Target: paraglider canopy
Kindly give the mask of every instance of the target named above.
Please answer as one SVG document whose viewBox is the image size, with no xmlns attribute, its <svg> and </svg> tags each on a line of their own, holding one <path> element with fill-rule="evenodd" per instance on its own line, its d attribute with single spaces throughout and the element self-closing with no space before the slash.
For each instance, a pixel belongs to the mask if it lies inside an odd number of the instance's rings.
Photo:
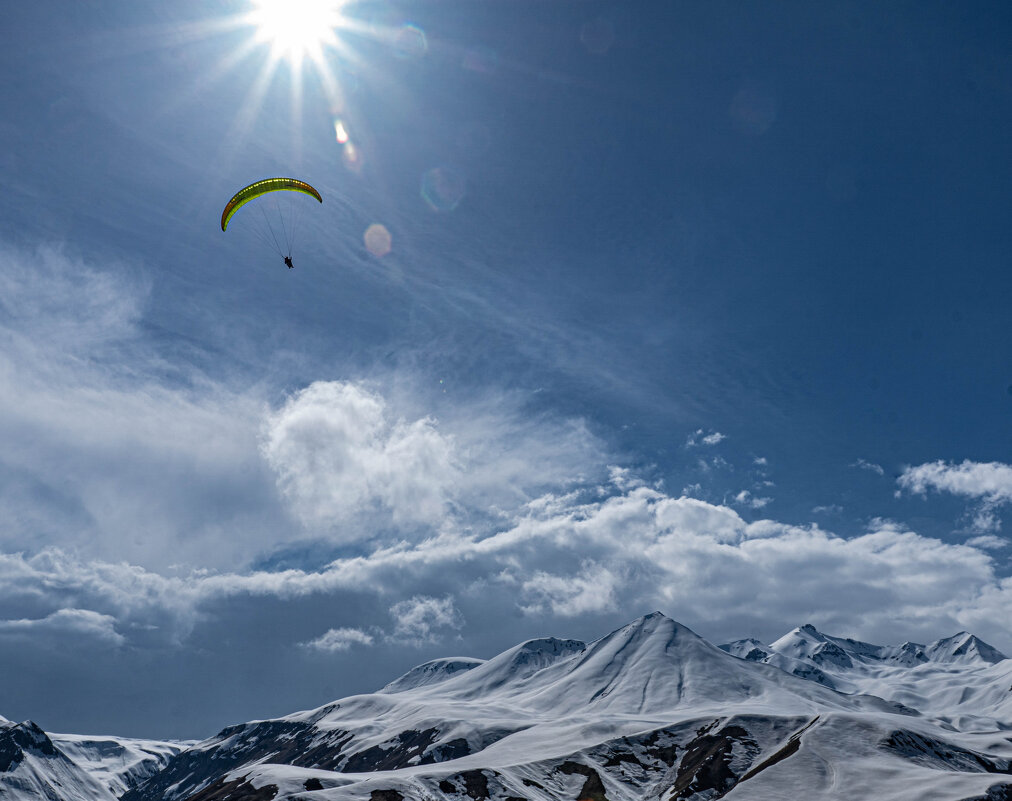
<svg viewBox="0 0 1012 801">
<path fill-rule="evenodd" d="M 320 193 L 308 183 L 292 178 L 278 177 L 257 181 L 239 190 L 226 205 L 221 215 L 221 231 L 226 231 L 229 222 L 236 212 L 245 204 L 268 193 L 283 190 L 299 192 L 309 195 L 321 203 L 323 202 Z"/>
</svg>

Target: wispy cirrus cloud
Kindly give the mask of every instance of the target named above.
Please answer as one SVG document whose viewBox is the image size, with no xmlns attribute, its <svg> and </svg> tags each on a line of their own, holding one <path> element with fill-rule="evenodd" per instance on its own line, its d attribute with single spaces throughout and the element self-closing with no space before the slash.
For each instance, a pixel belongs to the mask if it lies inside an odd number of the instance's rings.
<svg viewBox="0 0 1012 801">
<path fill-rule="evenodd" d="M 866 460 L 862 458 L 859 458 L 849 466 L 855 467 L 869 471 L 881 476 L 883 476 L 885 472 L 884 468 L 880 465 Z"/>
</svg>

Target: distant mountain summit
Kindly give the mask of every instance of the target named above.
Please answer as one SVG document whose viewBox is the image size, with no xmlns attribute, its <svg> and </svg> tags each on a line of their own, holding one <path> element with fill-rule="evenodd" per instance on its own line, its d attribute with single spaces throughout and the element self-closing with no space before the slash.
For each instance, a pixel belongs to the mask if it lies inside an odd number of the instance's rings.
<svg viewBox="0 0 1012 801">
<path fill-rule="evenodd" d="M 928 660 L 943 663 L 967 665 L 977 663 L 995 664 L 1008 658 L 1005 655 L 975 636 L 964 631 L 948 638 L 938 640 L 923 649 Z"/>
<path fill-rule="evenodd" d="M 461 672 L 469 670 L 484 664 L 485 660 L 466 657 L 450 657 L 432 660 L 417 666 L 383 687 L 379 692 L 395 693 L 439 683 Z"/>
<path fill-rule="evenodd" d="M 31 720 L 16 723 L 5 720 L 0 726 L 0 798 L 24 801 L 115 801 L 116 796 L 58 749 L 48 735 Z"/>
<path fill-rule="evenodd" d="M 753 639 L 735 641 L 719 646 L 722 650 L 749 661 L 776 663 L 775 654 L 816 667 L 833 671 L 847 671 L 869 666 L 889 666 L 911 667 L 926 663 L 972 665 L 983 666 L 997 663 L 1007 659 L 1001 652 L 967 632 L 938 640 L 928 645 L 906 642 L 898 646 L 879 646 L 848 638 L 840 638 L 823 634 L 810 623 L 794 629 L 768 646 Z"/>
<path fill-rule="evenodd" d="M 743 639 L 719 648 L 657 611 L 591 642 L 545 637 L 527 640 L 489 659 L 449 657 L 420 664 L 376 692 L 348 697 L 287 717 L 236 724 L 172 756 L 120 793 L 120 801 L 585 801 L 747 801 L 887 799 L 891 801 L 999 801 L 1012 795 L 1012 661 L 965 632 L 929 645 L 880 646 L 821 634 L 813 625 L 800 626 L 771 645 Z M 0 796 L 19 801 L 106 801 L 115 796 L 95 778 L 112 764 L 100 760 L 100 738 L 65 739 L 72 761 L 36 726 L 3 724 L 35 766 L 45 759 L 85 774 L 80 792 L 60 794 L 58 783 L 30 790 L 0 774 Z"/>
</svg>

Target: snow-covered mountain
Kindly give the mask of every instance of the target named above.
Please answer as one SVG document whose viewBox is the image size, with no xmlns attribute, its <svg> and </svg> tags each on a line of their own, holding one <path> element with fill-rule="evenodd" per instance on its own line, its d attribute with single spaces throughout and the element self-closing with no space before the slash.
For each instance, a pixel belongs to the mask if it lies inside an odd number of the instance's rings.
<svg viewBox="0 0 1012 801">
<path fill-rule="evenodd" d="M 119 737 L 101 737 L 71 734 L 53 734 L 49 736 L 56 748 L 96 779 L 117 798 L 163 768 L 171 758 L 193 743 L 186 743 Z"/>
<path fill-rule="evenodd" d="M 98 780 L 58 749 L 48 735 L 31 720 L 17 723 L 4 719 L 0 726 L 0 798 L 9 798 L 18 801 L 34 801 L 38 799 L 59 799 L 63 801 L 113 801 L 117 797 Z"/>
<path fill-rule="evenodd" d="M 808 624 L 795 629 L 768 646 L 753 639 L 737 641 L 720 646 L 724 651 L 749 661 L 774 665 L 792 674 L 811 679 L 844 692 L 870 694 L 911 707 L 938 722 L 961 729 L 998 729 L 1012 720 L 1012 662 L 996 649 L 966 631 L 927 645 L 908 642 L 899 645 L 883 646 L 827 635 Z"/>
<path fill-rule="evenodd" d="M 859 662 L 909 670 L 902 655 L 859 643 L 847 647 L 805 626 L 779 650 L 751 640 L 718 648 L 662 614 L 654 612 L 590 644 L 547 637 L 522 643 L 488 660 L 453 658 L 426 662 L 372 694 L 354 696 L 287 717 L 232 726 L 172 758 L 166 767 L 123 796 L 121 801 L 205 801 L 251 799 L 354 801 L 706 801 L 713 799 L 895 799 L 951 801 L 980 797 L 1004 798 L 1012 784 L 1012 715 L 1001 727 L 961 730 L 953 723 L 923 716 L 910 703 L 857 692 L 841 693 L 827 686 Z M 1006 662 L 986 662 L 993 648 L 962 642 L 933 649 L 925 662 L 949 673 L 954 684 L 967 670 L 993 670 L 992 683 L 1004 675 Z M 965 664 L 970 651 L 980 659 Z"/>
<path fill-rule="evenodd" d="M 121 801 L 643 801 L 760 801 L 790 799 L 930 801 L 1012 801 L 1012 661 L 965 632 L 929 645 L 879 646 L 825 635 L 805 625 L 770 645 L 747 639 L 718 648 L 659 612 L 639 619 L 591 643 L 549 637 L 526 641 L 488 660 L 455 657 L 425 662 L 378 690 L 277 719 L 234 725 L 180 752 L 178 744 L 46 734 L 32 724 L 1 724 L 17 748 L 0 745 L 0 755 L 15 754 L 0 771 L 0 797 L 16 800 Z"/>
<path fill-rule="evenodd" d="M 171 758 L 190 744 L 114 737 L 95 738 L 78 735 L 49 735 L 30 720 L 19 724 L 0 717 L 0 798 L 21 801 L 114 801 L 126 791 L 164 767 Z"/>
</svg>

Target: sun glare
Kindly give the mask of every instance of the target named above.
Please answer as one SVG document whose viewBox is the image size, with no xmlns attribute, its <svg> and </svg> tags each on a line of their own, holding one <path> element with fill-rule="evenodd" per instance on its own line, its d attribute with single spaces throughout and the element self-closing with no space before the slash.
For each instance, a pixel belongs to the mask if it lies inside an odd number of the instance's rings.
<svg viewBox="0 0 1012 801">
<path fill-rule="evenodd" d="M 319 59 L 323 47 L 336 44 L 335 30 L 341 23 L 340 7 L 344 3 L 339 0 L 255 0 L 251 20 L 257 27 L 256 40 L 270 43 L 274 58 L 286 58 L 294 64 L 299 64 L 306 55 Z"/>
</svg>

